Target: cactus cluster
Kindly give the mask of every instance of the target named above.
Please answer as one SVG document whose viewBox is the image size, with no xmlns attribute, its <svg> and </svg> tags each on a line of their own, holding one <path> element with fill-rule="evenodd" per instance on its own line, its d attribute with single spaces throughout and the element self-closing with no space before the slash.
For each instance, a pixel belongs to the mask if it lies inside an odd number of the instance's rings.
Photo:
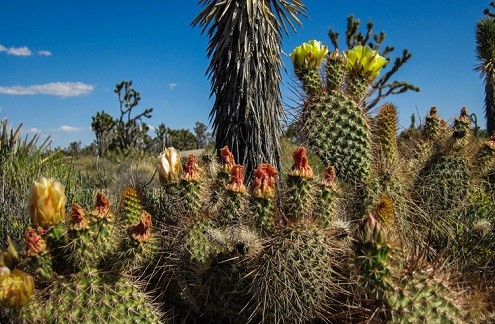
<svg viewBox="0 0 495 324">
<path fill-rule="evenodd" d="M 12 241 L 2 258 L 2 277 L 0 283 L 3 292 L 1 303 L 8 308 L 5 312 L 13 323 L 63 323 L 98 322 L 143 322 L 158 323 L 164 319 L 164 313 L 145 291 L 133 273 L 151 255 L 156 240 L 152 237 L 152 217 L 142 209 L 137 192 L 131 188 L 125 191 L 122 198 L 122 206 L 116 211 L 112 210 L 109 200 L 102 192 L 97 195 L 95 206 L 89 212 L 75 202 L 71 208 L 70 212 L 66 213 L 66 204 L 65 187 L 59 182 L 53 179 L 42 178 L 34 183 L 28 208 L 31 216 L 31 226 L 25 232 L 24 252 L 18 252 Z"/>
<path fill-rule="evenodd" d="M 166 172 L 159 177 L 170 180 L 160 189 L 178 193 L 182 198 L 169 205 L 166 212 L 161 216 L 167 243 L 161 248 L 162 256 L 155 267 L 160 273 L 151 274 L 152 278 L 160 276 L 162 280 L 150 280 L 162 284 L 166 303 L 170 303 L 170 298 L 175 301 L 176 311 L 200 317 L 215 318 L 236 322 L 259 320 L 279 322 L 294 321 L 301 322 L 317 318 L 325 312 L 333 296 L 344 292 L 336 283 L 346 280 L 342 270 L 346 264 L 343 260 L 351 253 L 346 224 L 339 223 L 333 212 L 337 195 L 334 168 L 329 168 L 326 179 L 317 179 L 308 161 L 305 148 L 301 147 L 293 152 L 294 164 L 282 188 L 278 188 L 282 181 L 277 179 L 278 171 L 270 164 L 260 164 L 254 172 L 250 187 L 245 184 L 242 166 L 236 164 L 228 148 L 221 150 L 221 162 L 206 161 L 196 169 L 200 171 L 195 179 L 198 184 L 196 191 L 188 190 L 187 170 L 173 178 Z M 183 209 L 183 204 L 189 201 L 201 201 L 198 209 Z M 195 156 L 188 156 L 186 166 L 197 160 Z M 154 199 L 162 199 L 159 193 Z M 166 169 L 159 166 L 161 173 Z"/>
<path fill-rule="evenodd" d="M 41 179 L 34 184 L 28 208 L 32 220 L 26 231 L 22 253 L 10 242 L 0 261 L 0 301 L 3 315 L 12 322 L 168 322 L 171 314 L 176 322 L 288 323 L 333 322 L 452 323 L 491 321 L 494 315 L 474 307 L 469 295 L 458 293 L 466 287 L 452 280 L 460 269 L 468 282 L 467 273 L 494 277 L 495 215 L 495 140 L 479 141 L 471 131 L 471 121 L 465 107 L 450 126 L 438 116 L 438 108 L 432 108 L 423 126 L 408 139 L 397 137 L 397 108 L 391 103 L 384 104 L 373 117 L 365 105 L 368 87 L 386 61 L 374 50 L 360 45 L 342 55 L 337 51 L 330 53 L 320 42 L 311 41 L 295 49 L 291 56 L 296 74 L 306 94 L 300 115 L 309 148 L 299 147 L 292 153 L 294 163 L 286 175 L 263 162 L 254 170 L 252 179 L 244 179 L 244 167 L 237 164 L 227 146 L 219 151 L 219 161 L 209 156 L 198 157 L 191 155 L 183 162 L 177 149 L 167 147 L 159 157 L 157 167 L 159 186 L 126 187 L 116 208 L 103 193 L 97 193 L 95 205 L 89 210 L 75 203 L 69 206 L 63 185 L 52 179 Z M 309 163 L 310 152 L 321 158 L 325 172 L 321 175 Z M 441 267 L 442 262 L 456 267 Z"/>
</svg>

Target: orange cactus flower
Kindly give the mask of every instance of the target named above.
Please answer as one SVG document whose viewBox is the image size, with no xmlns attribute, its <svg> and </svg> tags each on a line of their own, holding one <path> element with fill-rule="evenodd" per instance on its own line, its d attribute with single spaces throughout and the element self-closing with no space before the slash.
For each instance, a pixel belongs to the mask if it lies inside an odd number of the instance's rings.
<svg viewBox="0 0 495 324">
<path fill-rule="evenodd" d="M 276 181 L 275 179 L 278 173 L 274 167 L 270 164 L 262 163 L 254 171 L 254 178 L 252 192 L 253 197 L 258 198 L 273 199 L 275 196 L 275 185 Z"/>
<path fill-rule="evenodd" d="M 108 198 L 104 193 L 98 192 L 96 198 L 95 206 L 92 212 L 90 214 L 99 218 L 111 218 L 110 207 L 110 202 Z"/>
<path fill-rule="evenodd" d="M 235 160 L 233 155 L 227 146 L 224 146 L 220 151 L 220 156 L 222 160 L 221 162 L 222 162 L 223 171 L 228 172 L 226 173 L 231 173 L 233 167 L 236 165 Z"/>
<path fill-rule="evenodd" d="M 129 227 L 128 231 L 131 237 L 135 240 L 139 242 L 145 242 L 149 240 L 151 236 L 151 232 L 152 220 L 151 216 L 148 212 L 144 211 L 143 211 L 141 215 L 141 219 L 139 223 L 135 225 Z"/>
<path fill-rule="evenodd" d="M 289 175 L 308 179 L 313 178 L 314 174 L 312 169 L 310 165 L 308 164 L 308 160 L 306 151 L 306 147 L 298 147 L 292 154 L 293 160 L 294 158 L 294 163 L 290 172 Z"/>
<path fill-rule="evenodd" d="M 41 254 L 46 251 L 46 243 L 36 230 L 30 227 L 26 230 L 26 232 L 25 237 L 27 242 L 26 253 L 29 256 L 35 256 L 39 254 Z"/>
<path fill-rule="evenodd" d="M 231 176 L 231 180 L 226 186 L 228 190 L 239 193 L 244 193 L 247 191 L 246 187 L 243 183 L 244 177 L 244 172 L 243 174 L 244 169 L 242 165 L 237 164 L 232 167 Z"/>
<path fill-rule="evenodd" d="M 185 164 L 184 170 L 184 174 L 181 178 L 189 182 L 196 181 L 196 182 L 200 180 L 200 175 L 201 169 L 200 169 L 197 157 L 193 155 L 189 155 L 189 156 Z"/>
<path fill-rule="evenodd" d="M 84 209 L 79 205 L 75 203 L 74 203 L 71 210 L 70 214 L 69 227 L 70 229 L 80 231 L 78 230 L 88 229 L 89 227 L 88 221 L 85 215 Z"/>
</svg>

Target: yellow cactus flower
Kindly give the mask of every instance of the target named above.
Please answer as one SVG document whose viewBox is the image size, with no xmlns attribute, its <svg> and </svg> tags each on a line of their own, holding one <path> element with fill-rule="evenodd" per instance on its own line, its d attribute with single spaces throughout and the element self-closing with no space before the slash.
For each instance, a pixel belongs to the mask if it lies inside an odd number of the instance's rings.
<svg viewBox="0 0 495 324">
<path fill-rule="evenodd" d="M 169 147 L 163 151 L 160 155 L 158 159 L 158 171 L 161 183 L 166 183 L 170 182 L 179 178 L 182 170 L 182 165 L 180 159 L 180 154 L 178 150 L 172 147 Z"/>
<path fill-rule="evenodd" d="M 377 51 L 375 51 L 368 46 L 358 45 L 352 49 L 345 51 L 346 60 L 346 64 L 349 69 L 355 73 L 356 73 L 371 80 L 375 79 L 379 75 L 381 68 L 385 66 L 389 62 L 385 58 L 380 55 Z"/>
<path fill-rule="evenodd" d="M 300 69 L 303 68 L 313 70 L 317 69 L 319 67 L 328 51 L 328 47 L 324 45 L 319 41 L 315 40 L 311 40 L 295 48 L 293 52 L 289 54 L 290 58 L 296 69 Z"/>
<path fill-rule="evenodd" d="M 0 305 L 4 307 L 16 308 L 21 307 L 28 303 L 34 294 L 34 281 L 32 276 L 18 269 L 11 271 L 6 267 L 1 267 L 0 274 Z"/>
<path fill-rule="evenodd" d="M 41 227 L 45 229 L 58 224 L 64 220 L 65 214 L 65 207 L 67 199 L 64 192 L 65 190 L 65 186 L 54 179 L 48 179 L 43 177 L 36 181 L 35 180 L 32 190 L 29 205 L 29 210 L 32 220 L 32 225 L 35 227 Z"/>
</svg>

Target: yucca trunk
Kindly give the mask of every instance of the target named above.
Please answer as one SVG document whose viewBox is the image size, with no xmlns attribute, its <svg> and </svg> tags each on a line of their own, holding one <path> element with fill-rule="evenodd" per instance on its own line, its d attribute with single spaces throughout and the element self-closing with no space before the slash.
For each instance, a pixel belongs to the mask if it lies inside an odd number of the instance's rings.
<svg viewBox="0 0 495 324">
<path fill-rule="evenodd" d="M 487 73 L 485 79 L 485 114 L 487 122 L 487 129 L 488 135 L 495 135 L 495 73 Z"/>
<path fill-rule="evenodd" d="M 207 50 L 208 55 L 211 59 L 207 72 L 211 79 L 211 94 L 215 96 L 215 102 L 210 114 L 216 136 L 215 147 L 217 151 L 226 146 L 230 148 L 236 161 L 244 166 L 247 179 L 251 179 L 251 175 L 255 167 L 261 163 L 268 163 L 280 168 L 280 154 L 279 137 L 281 133 L 280 121 L 283 117 L 280 87 L 281 75 L 280 70 L 281 60 L 280 56 L 281 28 L 286 29 L 286 23 L 291 24 L 289 17 L 299 23 L 295 16 L 305 8 L 299 1 L 284 1 L 266 0 L 260 1 L 238 0 L 223 1 L 203 0 L 204 9 L 192 23 L 202 25 L 203 31 L 208 27 L 208 35 L 210 39 Z"/>
</svg>

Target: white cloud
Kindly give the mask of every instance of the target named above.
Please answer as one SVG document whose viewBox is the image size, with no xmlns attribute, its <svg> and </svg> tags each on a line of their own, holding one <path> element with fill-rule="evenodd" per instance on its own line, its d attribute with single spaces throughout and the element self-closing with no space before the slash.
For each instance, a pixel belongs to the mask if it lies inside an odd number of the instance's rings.
<svg viewBox="0 0 495 324">
<path fill-rule="evenodd" d="M 52 129 L 46 129 L 47 132 L 61 132 L 70 133 L 74 133 L 78 132 L 83 131 L 87 128 L 83 127 L 77 127 L 66 125 L 62 125 L 62 126 Z"/>
<path fill-rule="evenodd" d="M 18 86 L 4 87 L 0 86 L 0 94 L 15 95 L 28 95 L 43 94 L 64 97 L 78 96 L 85 95 L 91 93 L 94 89 L 94 85 L 85 84 L 81 82 L 55 82 L 51 83 L 45 84 L 26 86 Z"/>
<path fill-rule="evenodd" d="M 31 50 L 27 47 L 23 46 L 25 47 L 20 47 L 16 48 L 14 47 L 8 48 L 7 53 L 7 54 L 17 56 L 28 56 L 32 55 L 32 54 Z"/>
<path fill-rule="evenodd" d="M 0 44 L 0 52 L 3 52 L 7 51 L 7 48 Z"/>
<path fill-rule="evenodd" d="M 64 125 L 59 128 L 59 131 L 66 132 L 78 132 L 80 129 L 79 128 L 66 125 Z"/>
<path fill-rule="evenodd" d="M 46 50 L 42 50 L 38 51 L 38 54 L 41 56 L 52 56 L 52 53 L 50 51 Z"/>
<path fill-rule="evenodd" d="M 170 83 L 169 82 L 168 87 L 170 90 L 174 90 L 177 86 L 177 83 Z"/>
<path fill-rule="evenodd" d="M 40 129 L 36 128 L 31 128 L 27 131 L 33 133 L 40 133 L 41 131 Z"/>
</svg>

